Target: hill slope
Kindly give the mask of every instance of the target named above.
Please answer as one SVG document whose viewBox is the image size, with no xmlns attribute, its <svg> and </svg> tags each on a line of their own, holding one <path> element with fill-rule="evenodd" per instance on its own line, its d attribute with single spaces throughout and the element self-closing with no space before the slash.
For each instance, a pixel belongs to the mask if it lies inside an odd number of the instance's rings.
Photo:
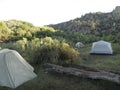
<svg viewBox="0 0 120 90">
<path fill-rule="evenodd" d="M 105 34 L 116 33 L 120 31 L 120 6 L 117 6 L 112 12 L 106 13 L 97 12 L 95 13 L 90 13 L 86 14 L 80 18 L 76 18 L 76 19 L 61 23 L 53 25 L 48 25 L 50 26 L 54 27 L 52 28 L 63 30 L 67 32 L 78 32 L 84 34 L 92 33 L 97 35 L 100 34 Z"/>
</svg>

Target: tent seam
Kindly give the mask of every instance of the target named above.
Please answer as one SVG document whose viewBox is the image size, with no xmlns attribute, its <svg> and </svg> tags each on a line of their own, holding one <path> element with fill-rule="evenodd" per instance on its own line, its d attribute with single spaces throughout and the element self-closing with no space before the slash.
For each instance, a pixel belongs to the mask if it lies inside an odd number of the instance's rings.
<svg viewBox="0 0 120 90">
<path fill-rule="evenodd" d="M 10 83 L 15 89 L 15 85 L 10 74 L 9 69 L 8 71 L 8 66 L 6 62 L 6 58 L 5 57 L 7 53 L 5 54 L 4 55 L 4 60 L 7 67 L 6 69 L 7 69 L 8 74 L 10 78 Z"/>
</svg>

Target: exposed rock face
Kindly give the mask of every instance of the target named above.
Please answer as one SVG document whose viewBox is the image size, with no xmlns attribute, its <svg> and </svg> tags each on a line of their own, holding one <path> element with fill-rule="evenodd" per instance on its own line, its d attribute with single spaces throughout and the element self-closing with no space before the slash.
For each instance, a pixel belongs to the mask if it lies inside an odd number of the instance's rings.
<svg viewBox="0 0 120 90">
<path fill-rule="evenodd" d="M 117 6 L 113 12 L 120 12 L 120 6 Z"/>
<path fill-rule="evenodd" d="M 112 14 L 115 20 L 119 20 L 120 18 L 120 6 L 118 6 L 113 10 Z"/>
<path fill-rule="evenodd" d="M 88 70 L 86 66 L 86 70 L 84 66 L 84 69 L 80 69 L 68 67 L 65 67 L 53 64 L 48 63 L 43 66 L 46 68 L 48 69 L 46 70 L 52 70 L 59 73 L 63 73 L 76 76 L 87 78 L 95 79 L 99 79 L 106 80 L 120 84 L 120 75 L 115 73 L 109 72 L 103 70 L 93 69 L 89 69 L 88 67 Z"/>
</svg>

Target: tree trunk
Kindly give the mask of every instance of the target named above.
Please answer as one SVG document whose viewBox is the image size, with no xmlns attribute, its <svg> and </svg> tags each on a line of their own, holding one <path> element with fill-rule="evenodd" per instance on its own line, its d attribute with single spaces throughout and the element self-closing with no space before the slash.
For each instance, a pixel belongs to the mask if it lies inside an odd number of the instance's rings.
<svg viewBox="0 0 120 90">
<path fill-rule="evenodd" d="M 95 72 L 95 70 L 91 70 L 91 71 L 88 69 L 80 69 L 69 67 L 65 67 L 53 64 L 48 63 L 43 66 L 48 70 L 51 70 L 59 73 L 63 73 L 76 76 L 87 78 L 95 79 L 99 79 L 106 80 L 120 84 L 120 75 L 115 73 L 110 72 L 102 70 L 98 70 L 98 68 Z"/>
</svg>

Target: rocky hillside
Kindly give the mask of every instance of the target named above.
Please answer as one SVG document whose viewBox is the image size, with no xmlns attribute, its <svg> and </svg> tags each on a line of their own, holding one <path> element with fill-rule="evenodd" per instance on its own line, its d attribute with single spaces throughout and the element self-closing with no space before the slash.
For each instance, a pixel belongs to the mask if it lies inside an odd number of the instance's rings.
<svg viewBox="0 0 120 90">
<path fill-rule="evenodd" d="M 120 31 L 120 6 L 117 6 L 112 12 L 106 13 L 98 12 L 94 13 L 90 13 L 86 14 L 80 18 L 76 18 L 76 19 L 61 23 L 60 23 L 53 25 L 48 25 L 51 26 L 56 29 L 63 30 L 67 32 L 71 32 L 71 33 L 75 32 L 79 33 L 78 32 L 82 34 L 86 34 L 91 33 L 97 35 L 105 34 L 109 34 L 113 33 L 112 34 L 116 33 Z"/>
</svg>

